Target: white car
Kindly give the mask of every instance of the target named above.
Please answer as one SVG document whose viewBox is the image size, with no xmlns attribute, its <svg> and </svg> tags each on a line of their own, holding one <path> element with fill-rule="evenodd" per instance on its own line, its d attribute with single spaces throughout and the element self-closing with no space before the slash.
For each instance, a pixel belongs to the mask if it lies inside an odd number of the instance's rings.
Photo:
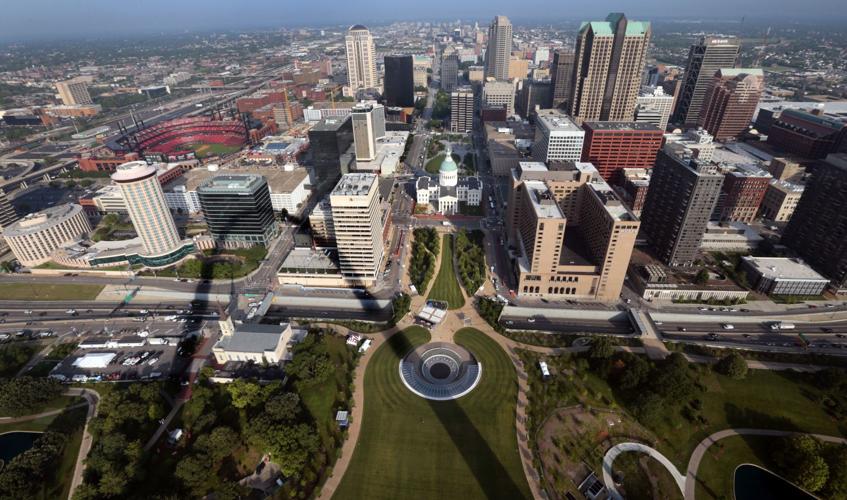
<svg viewBox="0 0 847 500">
<path fill-rule="evenodd" d="M 732 330 L 734 329 L 734 325 L 733 324 L 725 323 L 720 326 L 725 330 Z"/>
</svg>

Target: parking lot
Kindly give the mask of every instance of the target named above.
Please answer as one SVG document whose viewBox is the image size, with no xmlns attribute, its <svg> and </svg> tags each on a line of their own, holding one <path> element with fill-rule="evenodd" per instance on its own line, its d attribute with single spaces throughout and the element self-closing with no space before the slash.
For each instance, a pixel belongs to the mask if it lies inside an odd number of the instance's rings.
<svg viewBox="0 0 847 500">
<path fill-rule="evenodd" d="M 191 358 L 178 355 L 178 346 L 182 336 L 156 337 L 143 338 L 131 334 L 120 337 L 93 337 L 85 340 L 73 353 L 56 365 L 49 375 L 63 381 L 72 382 L 134 380 L 143 380 L 165 378 L 184 371 Z"/>
</svg>

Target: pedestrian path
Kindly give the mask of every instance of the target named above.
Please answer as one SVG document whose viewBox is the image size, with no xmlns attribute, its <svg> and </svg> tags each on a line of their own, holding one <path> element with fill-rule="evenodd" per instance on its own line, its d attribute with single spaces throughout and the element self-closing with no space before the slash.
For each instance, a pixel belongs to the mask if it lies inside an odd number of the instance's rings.
<svg viewBox="0 0 847 500">
<path fill-rule="evenodd" d="M 623 498 L 618 491 L 612 475 L 612 466 L 614 461 L 621 453 L 628 452 L 635 452 L 644 453 L 655 459 L 666 468 L 673 478 L 681 493 L 685 494 L 686 488 L 686 476 L 680 473 L 674 464 L 662 454 L 653 448 L 641 443 L 631 442 L 624 442 L 616 445 L 609 449 L 604 456 L 603 460 L 602 469 L 603 481 L 608 491 L 611 498 L 615 500 L 622 500 Z"/>
</svg>

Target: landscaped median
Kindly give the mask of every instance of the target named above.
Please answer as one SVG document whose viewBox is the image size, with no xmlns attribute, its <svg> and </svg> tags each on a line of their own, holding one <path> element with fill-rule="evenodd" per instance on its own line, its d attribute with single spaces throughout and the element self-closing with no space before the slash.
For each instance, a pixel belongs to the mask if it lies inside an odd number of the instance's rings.
<svg viewBox="0 0 847 500">
<path fill-rule="evenodd" d="M 429 341 L 429 334 L 424 328 L 412 327 L 391 337 L 373 356 L 368 366 L 364 382 L 365 402 L 361 433 L 351 462 L 334 498 L 357 498 L 386 499 L 407 498 L 518 499 L 531 497 L 518 452 L 515 427 L 515 407 L 517 386 L 515 370 L 509 358 L 495 342 L 476 329 L 465 328 L 455 333 L 455 342 L 469 350 L 484 368 L 478 385 L 467 395 L 452 401 L 431 401 L 415 395 L 404 386 L 399 373 L 399 362 L 411 349 Z"/>
<path fill-rule="evenodd" d="M 32 283 L 0 283 L 0 300 L 35 301 L 42 301 L 95 300 L 103 289 L 104 285 L 82 284 L 54 284 Z"/>
<path fill-rule="evenodd" d="M 464 304 L 464 298 L 458 282 L 454 268 L 453 255 L 453 235 L 447 235 L 442 238 L 442 254 L 440 268 L 427 300 L 432 300 L 444 302 L 448 303 L 448 309 L 460 309 Z"/>
</svg>

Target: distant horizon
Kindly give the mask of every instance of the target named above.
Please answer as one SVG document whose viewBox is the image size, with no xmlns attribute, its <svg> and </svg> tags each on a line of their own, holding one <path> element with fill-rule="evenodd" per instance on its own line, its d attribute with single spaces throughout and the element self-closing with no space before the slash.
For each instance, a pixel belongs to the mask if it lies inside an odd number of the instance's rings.
<svg viewBox="0 0 847 500">
<path fill-rule="evenodd" d="M 847 11 L 838 0 L 817 0 L 800 4 L 784 0 L 714 0 L 707 4 L 681 5 L 670 0 L 644 0 L 635 5 L 596 0 L 589 5 L 567 2 L 551 5 L 543 0 L 524 0 L 519 9 L 512 3 L 501 0 L 492 0 L 481 6 L 458 5 L 444 0 L 434 0 L 422 5 L 414 4 L 398 10 L 387 0 L 366 0 L 357 2 L 355 11 L 335 0 L 326 0 L 317 11 L 311 4 L 298 2 L 297 17 L 291 16 L 290 7 L 270 0 L 253 0 L 249 10 L 225 0 L 183 0 L 177 3 L 160 0 L 147 0 L 139 9 L 105 0 L 83 0 L 74 3 L 57 0 L 32 0 L 23 5 L 4 6 L 4 14 L 0 20 L 0 39 L 3 43 L 92 39 L 135 38 L 139 36 L 259 31 L 287 28 L 326 28 L 357 24 L 381 26 L 397 22 L 479 22 L 481 27 L 496 15 L 506 15 L 517 25 L 538 26 L 604 18 L 610 12 L 623 11 L 630 18 L 650 21 L 729 22 L 743 19 L 752 25 L 774 22 L 802 25 L 812 24 L 825 25 L 839 24 L 847 20 Z M 545 17 L 540 16 L 535 12 L 545 12 Z"/>
</svg>

